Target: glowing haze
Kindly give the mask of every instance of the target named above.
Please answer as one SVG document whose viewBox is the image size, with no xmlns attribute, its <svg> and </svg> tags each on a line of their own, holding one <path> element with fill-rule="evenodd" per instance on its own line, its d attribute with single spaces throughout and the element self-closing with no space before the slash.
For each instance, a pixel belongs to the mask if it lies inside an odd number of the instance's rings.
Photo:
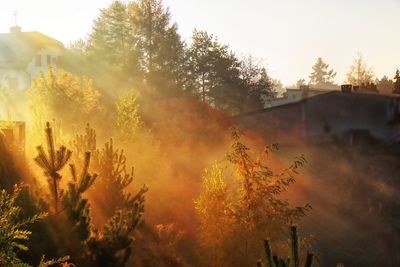
<svg viewBox="0 0 400 267">
<path fill-rule="evenodd" d="M 311 68 L 317 57 L 322 57 L 338 74 L 335 82 L 342 83 L 351 63 L 358 53 L 362 54 L 367 64 L 372 67 L 377 77 L 385 75 L 392 77 L 396 68 L 400 68 L 400 37 L 398 30 L 400 23 L 400 0 L 249 0 L 245 1 L 233 0 L 164 0 L 164 4 L 170 8 L 172 19 L 178 23 L 180 33 L 187 40 L 194 28 L 207 31 L 216 35 L 222 43 L 228 44 L 236 54 L 250 55 L 261 59 L 271 75 L 281 80 L 286 85 L 294 84 L 300 78 L 308 79 Z M 113 0 L 84 1 L 80 0 L 12 0 L 0 1 L 0 32 L 6 32 L 14 23 L 13 11 L 18 11 L 18 23 L 24 31 L 39 31 L 60 40 L 67 45 L 72 41 L 86 36 L 90 30 L 94 19 L 99 13 L 99 9 L 108 6 Z"/>
</svg>

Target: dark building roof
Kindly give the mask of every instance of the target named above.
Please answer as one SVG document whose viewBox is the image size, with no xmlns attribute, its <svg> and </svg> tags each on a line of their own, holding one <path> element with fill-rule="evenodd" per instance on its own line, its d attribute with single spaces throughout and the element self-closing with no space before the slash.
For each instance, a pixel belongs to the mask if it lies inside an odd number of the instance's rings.
<svg viewBox="0 0 400 267">
<path fill-rule="evenodd" d="M 320 98 L 324 98 L 328 97 L 329 98 L 335 97 L 352 98 L 356 98 L 361 100 L 359 101 L 367 101 L 377 99 L 396 99 L 400 100 L 400 94 L 385 94 L 373 92 L 364 91 L 360 92 L 344 93 L 340 91 L 329 91 L 328 93 L 322 94 L 312 96 L 293 102 L 276 106 L 241 114 L 233 116 L 238 118 L 241 117 L 250 116 L 256 114 L 267 112 L 274 110 L 283 109 L 309 101 L 311 99 L 316 100 Z"/>
<path fill-rule="evenodd" d="M 64 48 L 62 43 L 50 37 L 38 32 L 21 32 L 19 28 L 13 27 L 10 33 L 6 33 L 0 34 L 0 68 L 16 68 L 25 67 L 32 59 L 37 52 L 41 49 L 47 46 L 54 46 Z"/>
</svg>

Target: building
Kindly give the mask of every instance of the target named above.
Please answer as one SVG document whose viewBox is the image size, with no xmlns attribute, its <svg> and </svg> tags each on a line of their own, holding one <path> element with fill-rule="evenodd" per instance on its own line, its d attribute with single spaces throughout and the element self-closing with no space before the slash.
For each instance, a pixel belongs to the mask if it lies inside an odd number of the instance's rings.
<svg viewBox="0 0 400 267">
<path fill-rule="evenodd" d="M 6 33 L 0 34 L 0 86 L 11 89 L 18 90 L 22 90 L 30 88 L 32 79 L 39 76 L 40 71 L 46 71 L 50 66 L 57 68 L 60 63 L 60 57 L 65 49 L 62 43 L 50 37 L 38 32 L 22 32 L 19 26 L 10 27 L 10 32 Z"/>
<path fill-rule="evenodd" d="M 334 91 L 327 93 L 314 95 L 296 102 L 281 105 L 237 116 L 233 119 L 243 128 L 258 132 L 264 136 L 267 140 L 274 142 L 289 142 L 299 140 L 309 140 L 317 142 L 331 140 L 340 140 L 351 143 L 357 138 L 371 138 L 387 143 L 398 143 L 400 140 L 400 96 L 397 95 L 350 91 L 349 92 L 345 87 L 343 91 Z"/>
<path fill-rule="evenodd" d="M 311 88 L 308 86 L 300 86 L 300 88 L 287 88 L 286 91 L 282 97 L 271 99 L 266 100 L 265 105 L 264 103 L 264 108 L 269 108 L 287 104 L 297 102 L 305 98 L 311 97 L 317 95 L 331 92 L 334 90 L 327 89 Z"/>
<path fill-rule="evenodd" d="M 0 121 L 0 137 L 1 141 L 4 141 L 4 144 L 10 148 L 15 149 L 14 151 L 19 152 L 22 154 L 25 154 L 25 141 L 26 127 L 25 122 L 21 121 Z"/>
</svg>

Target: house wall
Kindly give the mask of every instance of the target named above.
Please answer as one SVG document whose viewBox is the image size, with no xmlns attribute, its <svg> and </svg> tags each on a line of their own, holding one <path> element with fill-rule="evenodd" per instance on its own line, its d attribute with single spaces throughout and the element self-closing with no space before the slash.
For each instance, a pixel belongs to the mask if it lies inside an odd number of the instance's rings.
<svg viewBox="0 0 400 267">
<path fill-rule="evenodd" d="M 30 88 L 31 80 L 30 75 L 26 70 L 22 69 L 0 69 L 0 85 L 6 88 L 16 90 L 21 90 L 25 89 Z"/>
<path fill-rule="evenodd" d="M 303 106 L 296 103 L 270 109 L 267 109 L 235 117 L 234 120 L 243 129 L 259 133 L 263 137 L 270 143 L 291 143 L 296 142 L 304 137 L 305 137 L 304 116 Z"/>
<path fill-rule="evenodd" d="M 306 118 L 306 133 L 307 137 L 313 140 L 322 140 L 332 138 L 341 138 L 339 139 L 353 138 L 353 134 L 357 131 L 369 135 L 374 138 L 387 142 L 395 142 L 399 137 L 399 125 L 393 122 L 399 114 L 395 110 L 399 111 L 399 99 L 389 97 L 366 94 L 353 94 L 335 93 L 308 99 L 304 103 Z"/>
<path fill-rule="evenodd" d="M 305 95 L 304 92 L 300 89 L 287 89 L 286 94 L 286 96 L 284 97 L 268 100 L 264 103 L 264 108 L 269 108 L 287 104 L 297 102 L 303 99 L 325 93 L 329 92 L 327 89 L 326 91 L 309 89 Z"/>
<path fill-rule="evenodd" d="M 36 79 L 39 77 L 40 71 L 46 72 L 50 66 L 56 68 L 60 66 L 58 61 L 60 57 L 62 52 L 60 48 L 56 47 L 45 47 L 36 53 L 34 56 L 24 69 L 9 68 L 7 69 L 0 69 L 0 84 L 5 87 L 9 89 L 16 90 L 25 90 L 31 88 L 32 79 Z M 47 56 L 50 56 L 50 65 L 47 63 Z M 37 61 L 38 56 L 40 60 L 40 66 Z"/>
<path fill-rule="evenodd" d="M 400 98 L 374 94 L 354 93 L 350 94 L 338 92 L 332 92 L 330 93 L 308 98 L 298 102 L 259 111 L 235 117 L 234 120 L 244 129 L 258 132 L 268 140 L 274 142 L 279 142 L 292 143 L 305 138 L 312 141 L 325 141 L 335 139 L 351 142 L 358 135 L 369 136 L 388 143 L 400 142 Z"/>
<path fill-rule="evenodd" d="M 58 61 L 60 57 L 62 52 L 60 48 L 56 47 L 45 47 L 36 53 L 36 54 L 29 63 L 26 70 L 28 72 L 32 79 L 36 79 L 39 77 L 40 71 L 42 71 L 46 72 L 50 66 L 51 65 L 52 67 L 57 68 L 59 64 L 58 65 Z M 36 58 L 38 56 L 40 56 L 40 66 L 37 65 Z M 47 60 L 47 56 L 50 56 L 50 65 L 48 64 Z"/>
</svg>

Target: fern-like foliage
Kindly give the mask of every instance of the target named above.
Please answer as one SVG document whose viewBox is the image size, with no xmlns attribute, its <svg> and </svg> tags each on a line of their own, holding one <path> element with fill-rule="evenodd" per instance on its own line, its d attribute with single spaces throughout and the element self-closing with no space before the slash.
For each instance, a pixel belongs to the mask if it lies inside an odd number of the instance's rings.
<svg viewBox="0 0 400 267">
<path fill-rule="evenodd" d="M 52 129 L 47 121 L 45 130 L 48 150 L 47 154 L 42 146 L 37 146 L 38 155 L 34 160 L 44 171 L 44 173 L 48 178 L 50 192 L 52 193 L 54 204 L 54 210 L 56 214 L 59 210 L 59 206 L 61 191 L 60 193 L 59 183 L 61 179 L 59 172 L 67 163 L 71 156 L 72 152 L 63 146 L 56 150 L 53 136 Z"/>
<path fill-rule="evenodd" d="M 0 191 L 0 266 L 29 266 L 28 264 L 24 263 L 17 257 L 17 252 L 21 250 L 25 251 L 29 249 L 24 243 L 28 240 L 31 233 L 30 231 L 23 229 L 28 225 L 41 220 L 47 216 L 47 213 L 39 213 L 23 220 L 20 219 L 21 208 L 17 204 L 17 200 L 20 195 L 22 188 L 20 185 L 15 185 L 13 192 L 10 194 L 3 190 Z"/>
</svg>

